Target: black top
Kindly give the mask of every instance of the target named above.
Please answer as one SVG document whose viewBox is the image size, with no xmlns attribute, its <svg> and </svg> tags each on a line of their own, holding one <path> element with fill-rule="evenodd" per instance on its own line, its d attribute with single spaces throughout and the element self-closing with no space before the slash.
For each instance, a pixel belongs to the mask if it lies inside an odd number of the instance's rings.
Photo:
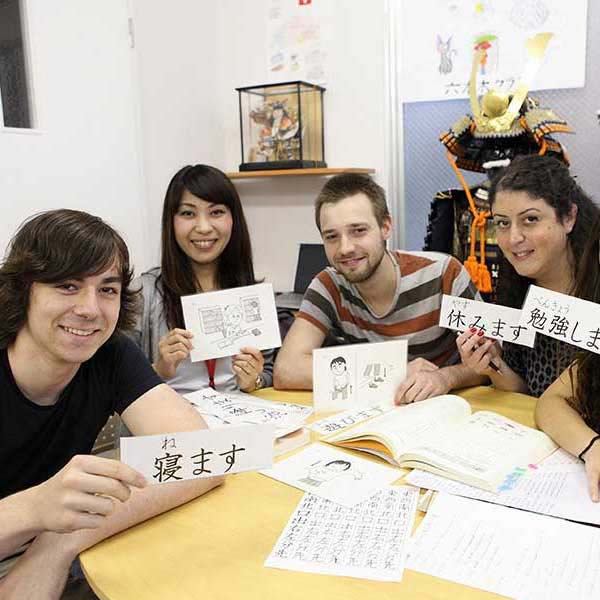
<svg viewBox="0 0 600 600">
<path fill-rule="evenodd" d="M 544 335 L 538 334 L 535 339 L 535 343 L 533 348 L 507 343 L 503 344 L 503 358 L 509 367 L 524 379 L 528 388 L 528 394 L 536 397 L 540 397 L 543 393 L 574 360 L 578 350 L 574 346 Z"/>
<path fill-rule="evenodd" d="M 130 339 L 121 335 L 115 335 L 99 349 L 91 359 L 83 364 L 53 406 L 40 406 L 27 399 L 16 385 L 9 363 L 6 349 L 0 349 L 0 498 L 39 484 L 54 475 L 76 454 L 89 454 L 99 432 L 113 412 L 121 413 L 140 396 L 162 382 L 142 353 Z"/>
</svg>

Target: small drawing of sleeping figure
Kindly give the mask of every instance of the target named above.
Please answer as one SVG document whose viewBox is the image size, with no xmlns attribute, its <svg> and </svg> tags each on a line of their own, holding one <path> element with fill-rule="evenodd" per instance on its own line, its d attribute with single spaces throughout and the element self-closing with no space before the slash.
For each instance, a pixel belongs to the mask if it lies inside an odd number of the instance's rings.
<svg viewBox="0 0 600 600">
<path fill-rule="evenodd" d="M 332 377 L 332 384 L 331 399 L 334 400 L 340 399 L 347 400 L 352 392 L 352 387 L 350 381 L 350 375 L 347 369 L 346 361 L 343 357 L 339 356 L 331 361 L 330 366 Z"/>
<path fill-rule="evenodd" d="M 323 465 L 320 461 L 310 466 L 306 476 L 297 480 L 313 487 L 318 487 L 324 483 L 326 483 L 343 475 L 350 471 L 352 466 L 350 462 L 345 460 L 333 460 Z M 350 473 L 355 480 L 359 480 L 363 478 L 363 473 L 355 470 Z"/>
</svg>

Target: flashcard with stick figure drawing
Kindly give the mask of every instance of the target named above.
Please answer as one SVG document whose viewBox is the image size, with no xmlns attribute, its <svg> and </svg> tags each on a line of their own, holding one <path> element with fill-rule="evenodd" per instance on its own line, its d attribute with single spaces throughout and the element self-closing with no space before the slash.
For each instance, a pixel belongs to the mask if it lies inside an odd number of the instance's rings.
<svg viewBox="0 0 600 600">
<path fill-rule="evenodd" d="M 345 506 L 353 506 L 375 494 L 378 490 L 392 483 L 401 476 L 400 471 L 396 469 L 320 443 L 316 443 L 293 455 L 277 462 L 273 468 L 259 471 L 264 475 Z"/>
<path fill-rule="evenodd" d="M 392 406 L 395 390 L 406 376 L 407 354 L 407 342 L 403 340 L 393 340 L 388 342 L 360 344 L 322 348 L 313 351 L 313 400 L 315 411 L 335 411 L 384 405 Z"/>
<path fill-rule="evenodd" d="M 219 291 L 203 293 L 181 297 L 185 327 L 195 335 L 192 341 L 194 347 L 191 353 L 191 362 L 237 354 L 243 346 L 251 346 L 260 350 L 280 347 L 281 341 L 273 292 L 271 284 L 258 284 L 252 286 L 248 286 Z"/>
</svg>

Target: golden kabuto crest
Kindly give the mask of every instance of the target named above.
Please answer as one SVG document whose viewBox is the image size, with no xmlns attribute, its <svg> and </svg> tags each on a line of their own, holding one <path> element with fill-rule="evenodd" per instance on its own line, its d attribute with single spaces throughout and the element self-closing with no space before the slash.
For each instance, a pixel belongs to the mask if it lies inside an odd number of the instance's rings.
<svg viewBox="0 0 600 600">
<path fill-rule="evenodd" d="M 549 109 L 539 107 L 539 103 L 527 95 L 542 61 L 551 33 L 540 33 L 527 41 L 528 61 L 523 75 L 512 92 L 506 93 L 493 89 L 483 95 L 480 102 L 477 96 L 477 74 L 484 50 L 478 48 L 474 55 L 469 87 L 472 115 L 465 115 L 440 136 L 440 141 L 448 148 L 447 157 L 467 197 L 472 218 L 470 234 L 470 253 L 464 263 L 478 289 L 482 292 L 488 293 L 492 291 L 491 278 L 485 260 L 485 235 L 486 221 L 491 215 L 490 211 L 479 210 L 474 203 L 469 187 L 459 169 L 481 172 L 489 172 L 500 167 L 507 166 L 514 157 L 521 154 L 550 154 L 568 164 L 568 158 L 561 144 L 550 136 L 555 132 L 572 133 L 566 122 Z M 476 240 L 478 231 L 480 244 L 479 261 L 475 252 Z"/>
</svg>

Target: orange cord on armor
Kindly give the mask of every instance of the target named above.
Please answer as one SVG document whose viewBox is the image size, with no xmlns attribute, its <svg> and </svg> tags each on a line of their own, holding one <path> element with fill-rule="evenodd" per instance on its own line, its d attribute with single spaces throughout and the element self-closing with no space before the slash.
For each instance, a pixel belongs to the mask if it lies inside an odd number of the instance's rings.
<svg viewBox="0 0 600 600">
<path fill-rule="evenodd" d="M 470 250 L 468 258 L 464 262 L 465 266 L 478 290 L 485 293 L 491 293 L 492 289 L 491 280 L 491 276 L 485 262 L 486 226 L 486 219 L 492 214 L 488 211 L 479 211 L 475 204 L 470 190 L 451 153 L 447 151 L 446 156 L 465 192 L 473 219 L 470 230 Z M 477 233 L 478 229 L 480 240 L 480 260 L 478 264 L 475 250 Z"/>
</svg>

